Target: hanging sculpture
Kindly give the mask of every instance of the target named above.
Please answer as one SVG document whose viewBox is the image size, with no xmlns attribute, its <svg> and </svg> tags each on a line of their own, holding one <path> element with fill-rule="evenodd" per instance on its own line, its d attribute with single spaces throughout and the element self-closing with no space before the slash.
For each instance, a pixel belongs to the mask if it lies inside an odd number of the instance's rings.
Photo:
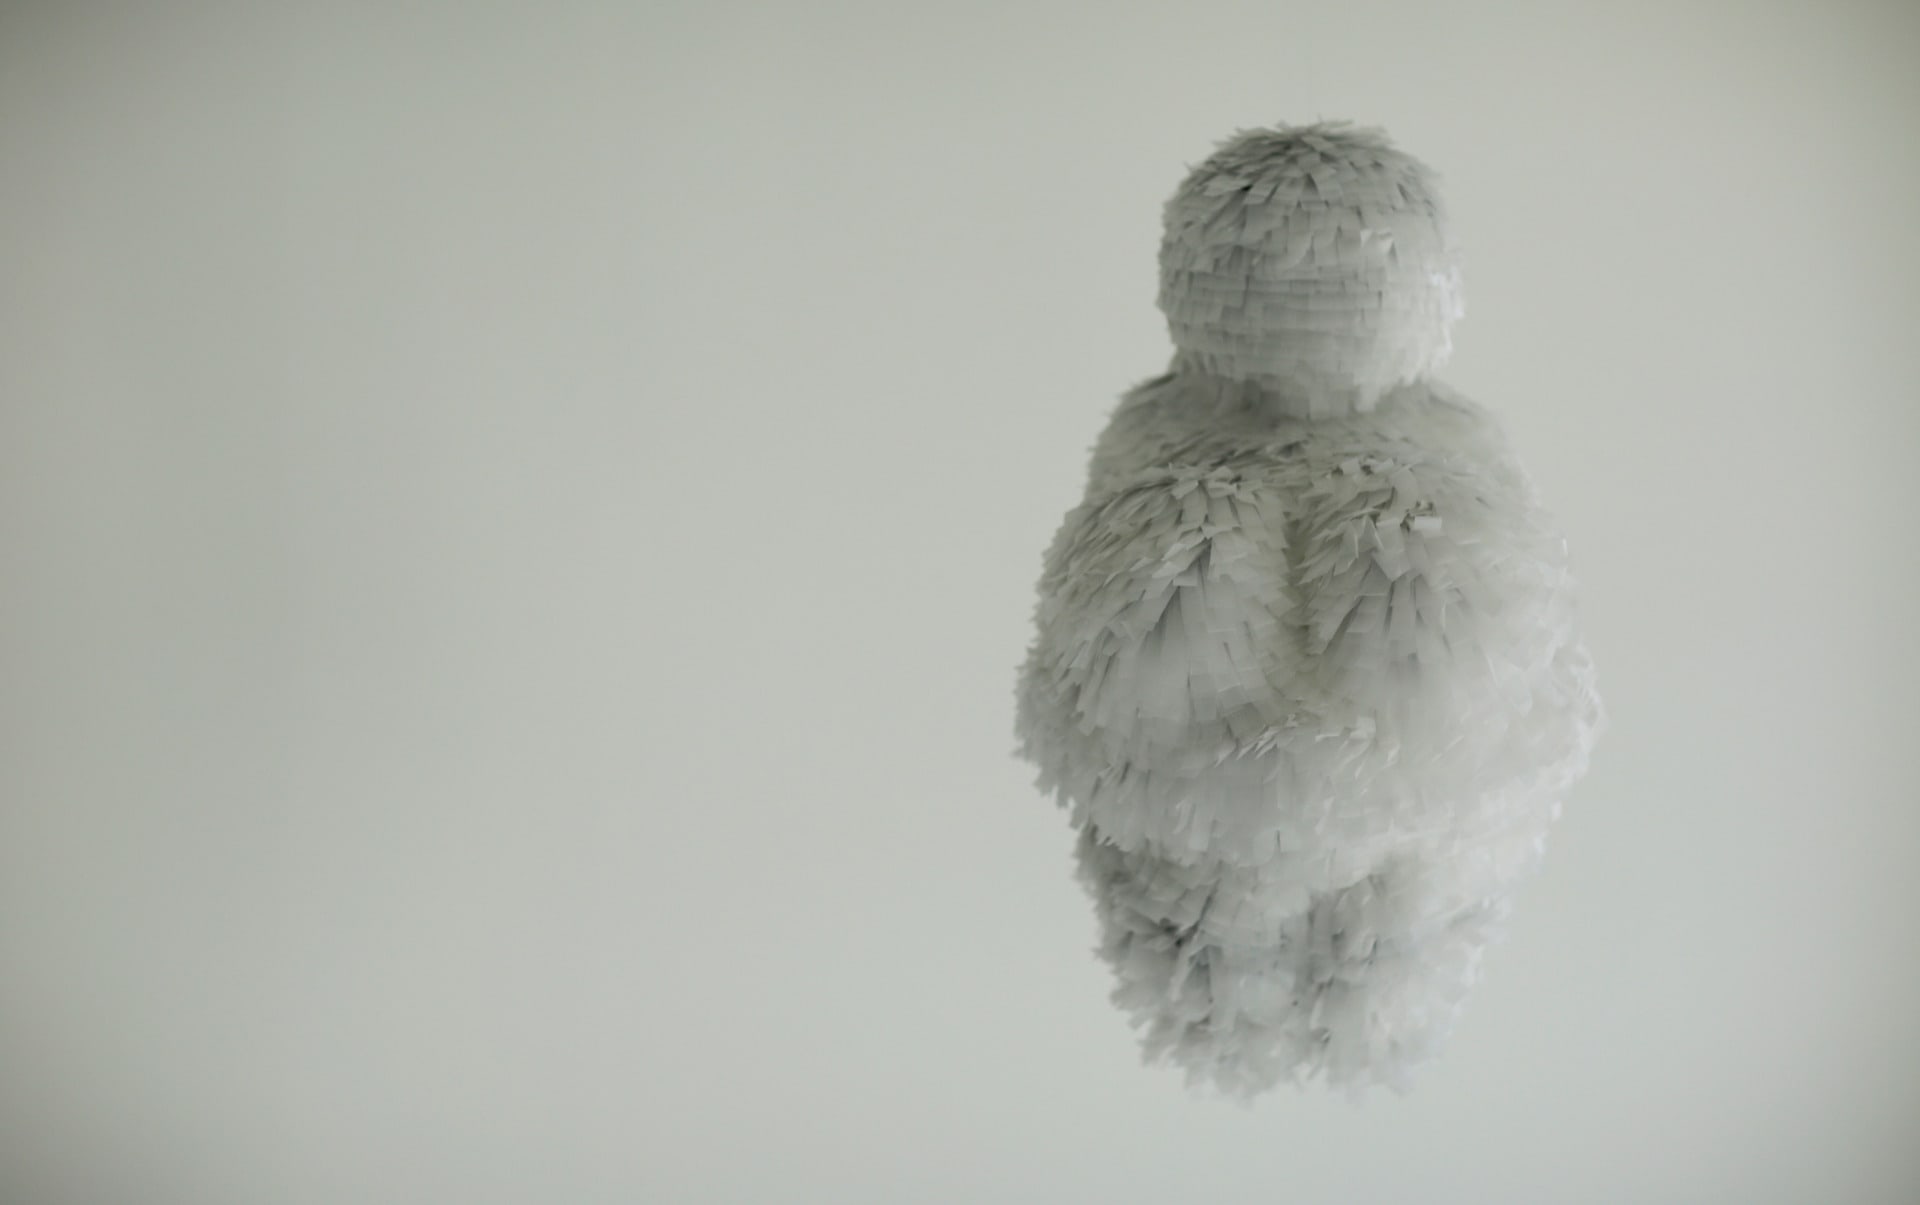
<svg viewBox="0 0 1920 1205">
<path fill-rule="evenodd" d="M 1044 560 L 1034 642 L 1018 683 L 1019 748 L 1080 829 L 1077 855 L 1118 985 L 1113 996 L 1143 1030 L 1145 1052 L 1239 1096 L 1318 1075 L 1333 1083 L 1395 1085 L 1444 1038 L 1509 905 L 1604 723 L 1590 662 L 1578 635 L 1564 546 L 1491 415 L 1430 377 L 1445 360 L 1461 308 L 1457 260 L 1430 172 L 1376 131 L 1326 123 L 1241 132 L 1193 170 L 1165 207 L 1159 297 L 1176 349 L 1168 372 L 1125 394 L 1094 449 L 1084 501 L 1068 514 Z"/>
</svg>

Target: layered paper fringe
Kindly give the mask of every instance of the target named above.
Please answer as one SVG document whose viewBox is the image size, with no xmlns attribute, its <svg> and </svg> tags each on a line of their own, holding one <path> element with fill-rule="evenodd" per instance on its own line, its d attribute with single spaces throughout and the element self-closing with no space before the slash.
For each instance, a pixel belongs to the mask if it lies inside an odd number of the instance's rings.
<svg viewBox="0 0 1920 1205">
<path fill-rule="evenodd" d="M 1169 207 L 1167 312 L 1180 348 L 1172 371 L 1127 396 L 1095 449 L 1086 500 L 1068 516 L 1046 557 L 1033 647 L 1019 680 L 1019 746 L 1082 831 L 1077 858 L 1102 922 L 1101 952 L 1117 973 L 1116 999 L 1141 1025 L 1148 1054 L 1180 1063 L 1192 1078 L 1242 1095 L 1318 1074 L 1338 1084 L 1399 1083 L 1443 1038 L 1567 790 L 1583 770 L 1602 721 L 1590 663 L 1577 635 L 1564 547 L 1488 413 L 1425 378 L 1444 350 L 1458 289 L 1435 286 L 1430 255 L 1353 257 L 1343 218 L 1321 242 L 1327 207 L 1303 205 L 1340 198 L 1363 230 L 1396 232 L 1392 247 L 1445 248 L 1424 174 L 1376 137 L 1311 127 L 1311 138 L 1281 130 L 1235 141 L 1195 173 Z M 1286 250 L 1285 272 L 1250 275 L 1244 308 L 1215 309 L 1218 282 L 1194 278 L 1195 263 L 1224 278 L 1249 272 L 1216 242 Z M 1192 239 L 1186 197 L 1237 208 L 1214 242 Z M 1309 259 L 1308 290 L 1289 290 L 1288 275 Z M 1347 325 L 1324 333 L 1313 323 L 1338 310 Z"/>
<path fill-rule="evenodd" d="M 1450 351 L 1450 325 L 1462 310 L 1458 263 L 1431 174 L 1417 161 L 1394 150 L 1380 132 L 1332 124 L 1289 130 L 1254 130 L 1230 140 L 1189 177 L 1166 205 L 1159 299 L 1174 338 L 1192 368 L 1224 378 L 1257 382 L 1305 398 L 1325 413 L 1367 404 L 1392 386 L 1416 379 Z"/>
</svg>

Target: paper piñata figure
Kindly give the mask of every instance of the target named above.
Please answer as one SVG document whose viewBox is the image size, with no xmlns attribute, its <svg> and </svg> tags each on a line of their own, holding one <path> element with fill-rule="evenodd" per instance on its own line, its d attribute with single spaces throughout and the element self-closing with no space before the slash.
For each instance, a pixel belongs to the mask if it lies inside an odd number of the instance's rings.
<svg viewBox="0 0 1920 1205">
<path fill-rule="evenodd" d="M 1113 996 L 1143 1030 L 1146 1055 L 1179 1064 L 1192 1080 L 1246 1096 L 1288 1081 L 1395 1085 L 1444 1038 L 1509 905 L 1603 725 L 1591 664 L 1578 633 L 1564 545 L 1492 416 L 1430 377 L 1450 351 L 1450 327 L 1461 312 L 1457 259 L 1430 172 L 1374 130 L 1324 124 L 1241 132 L 1193 170 L 1166 206 L 1159 297 L 1176 349 L 1168 372 L 1126 393 L 1094 449 L 1084 501 L 1068 514 L 1045 558 L 1033 647 L 1019 677 L 1019 748 L 1080 829 L 1078 856 L 1118 985 Z"/>
</svg>

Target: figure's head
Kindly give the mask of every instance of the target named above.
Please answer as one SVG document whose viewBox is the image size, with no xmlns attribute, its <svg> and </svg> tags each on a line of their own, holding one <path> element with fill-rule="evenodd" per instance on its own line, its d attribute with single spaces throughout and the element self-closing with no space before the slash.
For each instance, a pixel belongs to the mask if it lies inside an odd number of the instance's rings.
<svg viewBox="0 0 1920 1205">
<path fill-rule="evenodd" d="M 1241 131 L 1192 171 L 1166 206 L 1159 299 L 1183 365 L 1230 380 L 1259 382 L 1301 399 L 1316 412 L 1372 407 L 1384 393 L 1441 365 L 1451 350 L 1450 328 L 1461 312 L 1457 259 L 1430 170 L 1391 146 L 1381 131 L 1326 124 Z"/>
</svg>

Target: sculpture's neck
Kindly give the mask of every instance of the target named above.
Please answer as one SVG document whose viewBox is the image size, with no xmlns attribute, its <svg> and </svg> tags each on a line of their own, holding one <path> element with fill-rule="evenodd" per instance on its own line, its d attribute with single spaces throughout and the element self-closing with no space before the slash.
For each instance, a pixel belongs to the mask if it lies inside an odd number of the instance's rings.
<svg viewBox="0 0 1920 1205">
<path fill-rule="evenodd" d="M 1307 370 L 1280 376 L 1227 377 L 1212 370 L 1194 352 L 1176 351 L 1169 370 L 1188 380 L 1199 394 L 1219 400 L 1255 404 L 1287 417 L 1306 419 L 1338 418 L 1368 412 L 1397 390 L 1369 391 L 1349 381 L 1321 380 Z"/>
</svg>

